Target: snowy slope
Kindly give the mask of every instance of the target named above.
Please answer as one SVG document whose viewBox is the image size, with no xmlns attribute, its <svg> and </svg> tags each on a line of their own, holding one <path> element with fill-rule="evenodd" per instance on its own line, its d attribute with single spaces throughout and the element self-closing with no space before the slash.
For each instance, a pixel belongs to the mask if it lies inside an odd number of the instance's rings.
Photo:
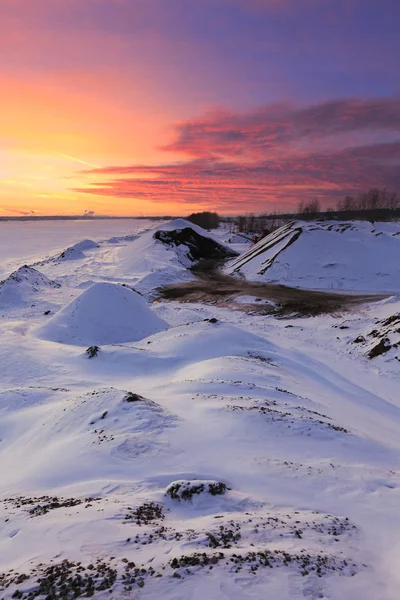
<svg viewBox="0 0 400 600">
<path fill-rule="evenodd" d="M 240 274 L 250 280 L 275 282 L 291 286 L 314 289 L 385 293 L 400 291 L 400 225 L 396 223 L 384 223 L 354 222 L 342 223 L 325 221 L 327 222 L 296 222 L 286 225 L 272 233 L 239 257 L 231 261 L 226 268 L 227 274 Z"/>
<path fill-rule="evenodd" d="M 0 598 L 60 598 L 201 600 L 322 599 L 398 600 L 399 581 L 400 405 L 398 390 L 400 367 L 396 347 L 372 360 L 353 340 L 378 326 L 395 340 L 397 321 L 383 322 L 400 312 L 399 298 L 364 306 L 349 314 L 282 320 L 209 305 L 156 302 L 150 306 L 139 294 L 118 284 L 147 279 L 149 292 L 162 281 L 162 273 L 185 272 L 176 249 L 166 249 L 146 233 L 134 240 L 121 239 L 86 252 L 83 259 L 43 265 L 45 274 L 62 280 L 62 287 L 39 286 L 37 307 L 4 313 L 0 323 Z M 49 292 L 59 309 L 53 316 L 42 314 Z M 102 345 L 97 355 L 90 357 L 84 347 L 94 343 Z"/>
</svg>

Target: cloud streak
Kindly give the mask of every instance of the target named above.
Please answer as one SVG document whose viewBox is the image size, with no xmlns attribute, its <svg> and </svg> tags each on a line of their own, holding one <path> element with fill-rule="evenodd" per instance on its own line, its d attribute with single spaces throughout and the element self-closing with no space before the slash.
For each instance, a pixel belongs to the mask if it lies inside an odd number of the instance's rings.
<svg viewBox="0 0 400 600">
<path fill-rule="evenodd" d="M 214 207 L 224 211 L 250 210 L 266 210 L 291 207 L 300 200 L 316 196 L 326 205 L 347 193 L 353 193 L 373 187 L 400 189 L 400 98 L 369 100 L 350 99 L 327 102 L 304 108 L 295 108 L 282 105 L 270 105 L 245 113 L 238 114 L 219 110 L 198 118 L 179 123 L 174 128 L 174 140 L 164 148 L 166 154 L 177 153 L 188 155 L 186 160 L 156 165 L 112 166 L 85 171 L 93 180 L 89 187 L 77 190 L 97 195 L 144 199 L 157 203 L 175 203 L 201 207 Z"/>
<path fill-rule="evenodd" d="M 193 156 L 226 156 L 248 155 L 268 157 L 281 150 L 298 149 L 298 144 L 302 144 L 306 148 L 319 143 L 326 138 L 336 136 L 336 143 L 343 144 L 351 134 L 354 138 L 366 133 L 400 133 L 400 98 L 366 100 L 348 99 L 330 101 L 300 109 L 293 108 L 284 104 L 274 104 L 241 114 L 219 111 L 207 114 L 202 118 L 185 121 L 175 125 L 175 140 L 163 149 L 175 152 L 183 152 Z"/>
</svg>

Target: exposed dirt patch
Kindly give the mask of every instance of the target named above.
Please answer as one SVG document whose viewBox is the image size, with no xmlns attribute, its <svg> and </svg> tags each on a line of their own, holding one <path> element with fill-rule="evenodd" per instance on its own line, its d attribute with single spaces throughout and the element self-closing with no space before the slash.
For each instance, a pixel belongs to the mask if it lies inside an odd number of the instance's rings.
<svg viewBox="0 0 400 600">
<path fill-rule="evenodd" d="M 387 297 L 383 295 L 358 295 L 342 294 L 293 288 L 281 285 L 251 282 L 222 274 L 212 265 L 203 263 L 194 271 L 196 275 L 196 280 L 183 283 L 168 285 L 159 290 L 160 296 L 164 299 L 183 302 L 206 303 L 243 311 L 249 313 L 279 316 L 316 316 L 322 314 L 346 311 L 367 302 L 378 301 Z M 249 304 L 234 302 L 239 296 L 252 296 L 272 301 L 270 305 L 253 303 Z"/>
<path fill-rule="evenodd" d="M 165 518 L 162 506 L 156 503 L 152 502 L 148 502 L 140 506 L 135 509 L 128 507 L 128 511 L 125 517 L 125 520 L 134 522 L 141 527 L 142 524 L 147 525 L 155 521 L 159 521 Z"/>
<path fill-rule="evenodd" d="M 100 498 L 63 498 L 46 496 L 36 497 L 28 497 L 18 496 L 20 497 L 6 498 L 3 502 L 7 505 L 13 506 L 15 508 L 26 508 L 27 512 L 32 516 L 42 516 L 53 510 L 61 508 L 70 508 L 84 504 L 86 508 L 92 506 L 92 503 L 100 500 Z"/>
</svg>

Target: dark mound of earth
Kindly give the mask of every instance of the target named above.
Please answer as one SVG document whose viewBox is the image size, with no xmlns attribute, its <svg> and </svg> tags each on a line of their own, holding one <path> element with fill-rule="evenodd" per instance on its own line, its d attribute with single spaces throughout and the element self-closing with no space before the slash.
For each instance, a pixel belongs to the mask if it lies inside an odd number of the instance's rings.
<svg viewBox="0 0 400 600">
<path fill-rule="evenodd" d="M 207 260 L 219 260 L 237 256 L 238 253 L 220 244 L 211 238 L 203 236 L 198 233 L 189 227 L 180 230 L 164 231 L 158 231 L 154 234 L 154 238 L 169 246 L 177 246 L 184 245 L 189 248 L 188 258 L 194 261 Z"/>
</svg>

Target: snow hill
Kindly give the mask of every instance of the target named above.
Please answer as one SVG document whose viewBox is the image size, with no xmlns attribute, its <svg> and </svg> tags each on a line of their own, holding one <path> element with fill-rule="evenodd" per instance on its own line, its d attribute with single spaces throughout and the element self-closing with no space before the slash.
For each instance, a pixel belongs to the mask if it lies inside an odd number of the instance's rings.
<svg viewBox="0 0 400 600">
<path fill-rule="evenodd" d="M 33 300 L 35 294 L 49 288 L 59 288 L 60 284 L 50 279 L 32 267 L 25 265 L 8 276 L 4 281 L 0 282 L 0 308 L 18 306 L 28 304 Z"/>
<path fill-rule="evenodd" d="M 400 291 L 400 228 L 399 224 L 386 223 L 372 224 L 368 222 L 304 222 L 298 221 L 284 226 L 266 237 L 243 254 L 229 263 L 224 271 L 229 274 L 239 274 L 250 280 L 279 283 L 291 286 L 312 289 L 386 293 Z"/>
<path fill-rule="evenodd" d="M 107 283 L 96 283 L 58 312 L 46 323 L 37 329 L 36 334 L 39 338 L 60 343 L 84 346 L 122 343 L 140 340 L 157 332 L 167 329 L 168 325 L 153 313 L 142 296 L 128 287 Z"/>
</svg>

